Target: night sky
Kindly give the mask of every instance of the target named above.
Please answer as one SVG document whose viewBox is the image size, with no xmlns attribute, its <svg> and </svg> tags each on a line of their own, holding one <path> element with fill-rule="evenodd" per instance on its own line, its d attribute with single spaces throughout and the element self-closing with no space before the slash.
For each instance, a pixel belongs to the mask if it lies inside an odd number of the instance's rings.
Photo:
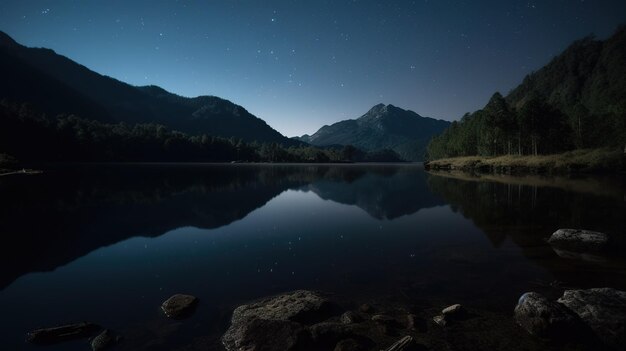
<svg viewBox="0 0 626 351">
<path fill-rule="evenodd" d="M 257 1 L 4 1 L 0 3 L 0 29 L 24 45 L 50 48 L 96 71 L 135 85 L 155 84 L 183 96 L 216 95 L 241 105 L 287 136 L 313 133 L 322 125 L 360 116 L 377 103 L 390 103 L 423 115 L 449 120 L 459 119 L 463 113 L 481 108 L 495 90 L 505 93 L 520 83 L 525 75 L 541 67 L 573 41 L 592 33 L 604 39 L 626 20 L 626 0 L 518 1 Z"/>
</svg>

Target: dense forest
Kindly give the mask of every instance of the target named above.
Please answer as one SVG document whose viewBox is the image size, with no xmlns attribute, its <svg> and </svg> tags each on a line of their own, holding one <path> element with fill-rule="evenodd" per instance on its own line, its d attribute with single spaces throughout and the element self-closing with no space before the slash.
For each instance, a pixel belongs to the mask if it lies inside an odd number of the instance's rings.
<svg viewBox="0 0 626 351">
<path fill-rule="evenodd" d="M 459 121 L 454 123 L 442 134 L 432 140 L 428 147 L 428 159 L 435 159 L 470 155 L 493 156 L 510 154 L 523 155 L 551 154 L 576 149 L 604 147 L 624 147 L 626 139 L 626 27 L 622 27 L 610 38 L 605 41 L 598 41 L 590 37 L 577 41 L 543 68 L 525 78 L 523 83 L 504 97 L 496 92 L 483 109 L 467 114 Z"/>
<path fill-rule="evenodd" d="M 8 155 L 2 157 L 8 160 L 14 157 L 23 162 L 31 162 L 132 161 L 226 162 L 235 161 L 260 162 L 299 162 L 398 161 L 399 157 L 392 151 L 386 150 L 374 153 L 367 153 L 351 146 L 324 149 L 310 146 L 293 146 L 287 147 L 275 142 L 268 143 L 246 142 L 241 139 L 216 137 L 205 135 L 192 136 L 181 132 L 170 130 L 165 126 L 151 123 L 139 124 L 116 123 L 110 124 L 81 118 L 74 115 L 60 115 L 49 117 L 27 104 L 12 103 L 5 99 L 0 102 L 0 150 Z"/>
</svg>

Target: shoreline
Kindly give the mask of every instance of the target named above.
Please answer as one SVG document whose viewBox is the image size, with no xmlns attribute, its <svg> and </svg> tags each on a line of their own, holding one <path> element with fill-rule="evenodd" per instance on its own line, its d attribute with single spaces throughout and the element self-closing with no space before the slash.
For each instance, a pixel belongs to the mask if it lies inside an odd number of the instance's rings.
<svg viewBox="0 0 626 351">
<path fill-rule="evenodd" d="M 594 174 L 611 173 L 617 174 L 625 172 L 626 155 L 622 150 L 614 149 L 582 149 L 558 154 L 533 156 L 529 155 L 477 156 L 466 156 L 440 159 L 424 162 L 425 170 L 442 171 L 459 171 L 480 173 L 505 174 L 564 174 L 581 173 Z"/>
</svg>

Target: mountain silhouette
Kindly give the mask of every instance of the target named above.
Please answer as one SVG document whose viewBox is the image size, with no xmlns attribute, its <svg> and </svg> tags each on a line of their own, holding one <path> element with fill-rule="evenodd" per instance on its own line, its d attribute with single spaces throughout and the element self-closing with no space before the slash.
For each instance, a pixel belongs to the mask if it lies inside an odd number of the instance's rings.
<svg viewBox="0 0 626 351">
<path fill-rule="evenodd" d="M 352 145 L 365 150 L 370 151 L 385 149 L 391 149 L 397 152 L 403 159 L 411 161 L 423 161 L 426 146 L 432 137 L 440 133 L 449 126 L 449 122 L 421 116 L 414 112 L 391 105 L 378 104 L 373 107 L 365 114 L 357 119 L 351 119 L 324 126 L 312 135 L 304 135 L 295 139 L 317 146 L 340 145 Z"/>
<path fill-rule="evenodd" d="M 7 99 L 21 103 L 29 103 L 46 113 L 54 116 L 61 113 L 78 115 L 83 118 L 106 122 L 147 123 L 163 124 L 172 129 L 195 135 L 204 134 L 228 138 L 240 138 L 246 141 L 275 142 L 285 145 L 299 144 L 293 140 L 285 137 L 242 107 L 227 100 L 212 96 L 201 96 L 193 98 L 182 97 L 155 86 L 136 87 L 107 76 L 95 72 L 49 49 L 41 48 L 30 48 L 20 45 L 5 33 L 0 32 L 0 72 L 3 76 L 0 86 L 0 99 Z"/>
</svg>

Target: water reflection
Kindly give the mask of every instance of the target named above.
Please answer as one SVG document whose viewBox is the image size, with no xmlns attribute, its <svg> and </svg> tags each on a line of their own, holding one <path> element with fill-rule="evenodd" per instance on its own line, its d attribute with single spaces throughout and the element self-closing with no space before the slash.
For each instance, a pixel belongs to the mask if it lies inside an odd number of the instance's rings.
<svg viewBox="0 0 626 351">
<path fill-rule="evenodd" d="M 250 299 L 295 289 L 321 289 L 355 301 L 373 299 L 392 304 L 401 302 L 422 310 L 452 301 L 488 309 L 510 319 L 512 305 L 523 291 L 543 289 L 538 283 L 560 280 L 573 287 L 609 286 L 626 289 L 626 271 L 619 261 L 599 263 L 561 259 L 543 240 L 558 227 L 584 227 L 624 236 L 624 187 L 621 179 L 481 178 L 455 174 L 427 174 L 417 165 L 167 165 L 63 167 L 41 177 L 7 178 L 0 180 L 0 232 L 17 240 L 13 246 L 2 245 L 3 267 L 0 278 L 0 307 L 4 312 L 3 330 L 13 337 L 4 344 L 17 350 L 24 347 L 22 335 L 32 327 L 89 319 L 115 329 L 127 337 L 121 349 L 167 349 L 187 343 L 188 349 L 216 349 L 233 307 Z M 185 323 L 170 323 L 157 310 L 163 299 L 176 292 L 194 293 L 202 301 L 194 317 Z M 50 350 L 81 350 L 85 344 L 64 344 Z"/>
<path fill-rule="evenodd" d="M 0 248 L 6 264 L 0 275 L 0 289 L 25 272 L 51 270 L 99 247 L 106 246 L 134 236 L 155 237 L 177 228 L 189 226 L 206 229 L 222 227 L 242 218 L 288 189 L 310 190 L 327 200 L 358 206 L 376 218 L 394 218 L 416 212 L 420 209 L 442 204 L 442 200 L 428 192 L 424 174 L 410 167 L 382 166 L 372 168 L 364 166 L 294 166 L 269 165 L 265 166 L 243 165 L 230 166 L 210 165 L 195 166 L 187 165 L 164 166 L 160 165 L 82 167 L 77 169 L 58 169 L 41 177 L 5 178 L 0 183 L 0 232 L 13 237 L 16 244 Z"/>
</svg>

